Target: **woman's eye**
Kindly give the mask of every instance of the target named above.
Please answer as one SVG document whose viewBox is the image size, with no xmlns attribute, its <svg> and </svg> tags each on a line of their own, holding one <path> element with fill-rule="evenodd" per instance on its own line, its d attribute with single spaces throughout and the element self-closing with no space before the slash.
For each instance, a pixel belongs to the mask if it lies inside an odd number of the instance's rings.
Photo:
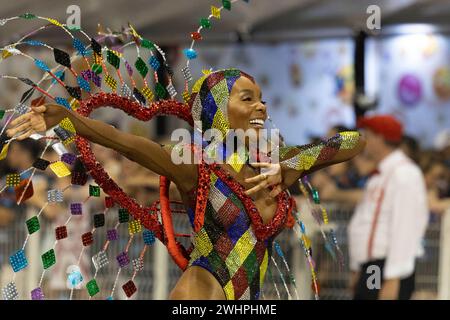
<svg viewBox="0 0 450 320">
<path fill-rule="evenodd" d="M 244 101 L 249 101 L 253 100 L 249 97 L 247 97 L 242 100 Z"/>
</svg>

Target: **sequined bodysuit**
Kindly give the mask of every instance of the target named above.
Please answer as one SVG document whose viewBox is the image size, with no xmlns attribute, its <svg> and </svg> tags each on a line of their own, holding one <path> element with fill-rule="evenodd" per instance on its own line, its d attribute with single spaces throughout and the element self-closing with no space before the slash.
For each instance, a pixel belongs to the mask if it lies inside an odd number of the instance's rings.
<svg viewBox="0 0 450 320">
<path fill-rule="evenodd" d="M 272 240 L 283 228 L 286 221 L 289 205 L 288 196 L 283 192 L 278 198 L 278 207 L 274 217 L 268 224 L 263 224 L 260 215 L 250 198 L 243 193 L 244 188 L 218 166 L 213 166 L 204 169 L 209 171 L 209 178 L 204 183 L 209 190 L 207 198 L 202 226 L 199 231 L 195 233 L 193 241 L 193 251 L 191 252 L 189 266 L 199 266 L 209 271 L 220 283 L 227 299 L 259 299 L 265 275 L 271 254 Z M 195 224 L 195 211 L 191 207 L 188 212 L 191 223 Z M 203 186 L 199 182 L 199 188 L 201 191 Z"/>
</svg>

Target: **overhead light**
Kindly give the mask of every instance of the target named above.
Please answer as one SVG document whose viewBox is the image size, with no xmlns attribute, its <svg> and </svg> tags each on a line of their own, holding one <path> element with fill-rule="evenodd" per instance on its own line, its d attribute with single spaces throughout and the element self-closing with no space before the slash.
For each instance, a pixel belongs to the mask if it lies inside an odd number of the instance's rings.
<svg viewBox="0 0 450 320">
<path fill-rule="evenodd" d="M 414 23 L 410 24 L 402 24 L 382 27 L 381 33 L 383 34 L 387 34 L 391 35 L 392 34 L 396 35 L 415 34 L 426 34 L 435 33 L 439 31 L 437 27 L 434 25 L 422 23 Z"/>
</svg>

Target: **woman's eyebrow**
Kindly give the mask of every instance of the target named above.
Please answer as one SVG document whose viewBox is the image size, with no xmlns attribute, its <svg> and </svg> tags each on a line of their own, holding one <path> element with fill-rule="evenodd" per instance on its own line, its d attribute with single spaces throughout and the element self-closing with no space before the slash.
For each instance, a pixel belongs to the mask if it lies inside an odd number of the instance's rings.
<svg viewBox="0 0 450 320">
<path fill-rule="evenodd" d="M 254 92 L 253 91 L 253 90 L 248 89 L 244 89 L 240 91 L 241 94 L 246 93 L 252 94 L 252 96 Z"/>
</svg>

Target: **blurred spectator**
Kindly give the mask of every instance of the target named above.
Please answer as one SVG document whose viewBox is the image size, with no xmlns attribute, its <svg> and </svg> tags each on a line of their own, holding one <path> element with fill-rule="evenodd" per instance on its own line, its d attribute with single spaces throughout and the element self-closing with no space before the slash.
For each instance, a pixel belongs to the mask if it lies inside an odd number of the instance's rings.
<svg viewBox="0 0 450 320">
<path fill-rule="evenodd" d="M 416 139 L 410 136 L 405 135 L 404 137 L 403 135 L 402 141 L 400 145 L 400 149 L 404 152 L 406 156 L 418 163 L 419 153 L 419 144 Z"/>
<path fill-rule="evenodd" d="M 448 168 L 449 166 L 450 168 L 450 129 L 446 129 L 437 135 L 434 144 L 435 149 L 441 153 L 445 162 Z"/>
<path fill-rule="evenodd" d="M 360 119 L 359 124 L 367 140 L 366 155 L 375 161 L 377 169 L 368 180 L 366 187 L 350 223 L 349 232 L 350 267 L 354 273 L 354 299 L 410 299 L 414 291 L 415 279 L 415 259 L 419 254 L 428 219 L 428 211 L 424 178 L 419 168 L 400 148 L 403 128 L 401 124 L 393 117 L 380 115 Z M 368 267 L 377 267 L 381 272 L 381 287 L 369 288 L 368 284 L 374 271 Z"/>
<path fill-rule="evenodd" d="M 21 179 L 27 179 L 31 177 L 32 170 L 25 172 L 24 171 L 32 167 L 33 163 L 39 156 L 39 151 L 43 148 L 40 143 L 31 139 L 27 139 L 22 141 L 14 141 L 10 144 L 7 157 L 3 164 L 0 175 L 3 177 L 7 174 L 12 173 L 21 173 Z M 34 195 L 25 202 L 17 206 L 14 188 L 10 187 L 5 190 L 0 198 L 0 204 L 3 209 L 0 213 L 0 225 L 4 225 L 11 221 L 16 215 L 11 216 L 9 210 L 13 210 L 16 212 L 25 211 L 27 206 L 32 206 L 40 209 L 46 201 L 46 191 L 48 187 L 48 177 L 37 169 L 33 177 L 33 185 Z M 49 206 L 44 209 L 43 213 L 44 217 L 52 218 L 58 213 L 53 207 Z"/>
<path fill-rule="evenodd" d="M 447 193 L 450 178 L 449 169 L 445 165 L 444 161 L 440 159 L 439 155 L 434 152 L 430 152 L 422 157 L 421 165 L 424 173 L 428 196 L 428 202 L 431 213 L 441 214 L 445 213 L 446 210 L 450 208 L 450 197 L 444 197 Z"/>
<path fill-rule="evenodd" d="M 358 189 L 364 182 L 354 186 L 356 188 L 343 190 L 330 179 L 316 178 L 312 181 L 318 188 L 322 199 L 349 203 L 357 206 L 349 227 L 350 266 L 353 272 L 351 283 L 355 299 L 410 299 L 414 290 L 414 281 L 415 259 L 421 249 L 420 243 L 426 229 L 428 213 L 424 178 L 419 168 L 401 149 L 402 139 L 402 125 L 391 116 L 375 116 L 362 119 L 359 123 L 367 140 L 365 152 L 353 159 L 352 163 L 358 170 L 362 176 L 369 176 L 364 190 Z M 368 277 L 374 272 L 367 272 L 369 266 L 378 266 L 381 272 L 381 288 L 370 290 L 367 286 Z M 416 146 L 409 138 L 404 146 Z"/>
</svg>

